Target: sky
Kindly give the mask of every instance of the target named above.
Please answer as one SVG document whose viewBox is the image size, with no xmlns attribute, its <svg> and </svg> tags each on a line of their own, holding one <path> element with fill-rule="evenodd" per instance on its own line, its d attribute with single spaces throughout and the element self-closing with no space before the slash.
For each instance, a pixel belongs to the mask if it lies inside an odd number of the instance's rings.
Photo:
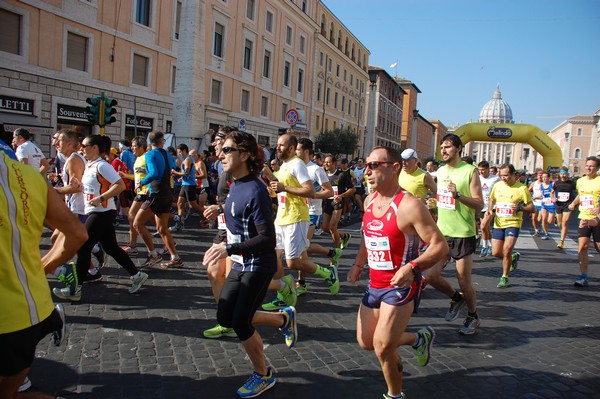
<svg viewBox="0 0 600 399">
<path fill-rule="evenodd" d="M 511 106 L 514 122 L 532 124 L 544 130 L 550 130 L 569 117 L 577 115 L 593 115 L 600 107 L 600 0 L 592 0 L 324 0 L 322 1 L 370 52 L 369 64 L 385 68 L 390 75 L 402 77 L 412 81 L 420 90 L 417 107 L 421 115 L 427 119 L 438 119 L 448 127 L 477 121 L 482 108 L 492 97 L 498 84 L 502 97 Z M 397 68 L 389 68 L 397 61 Z"/>
</svg>

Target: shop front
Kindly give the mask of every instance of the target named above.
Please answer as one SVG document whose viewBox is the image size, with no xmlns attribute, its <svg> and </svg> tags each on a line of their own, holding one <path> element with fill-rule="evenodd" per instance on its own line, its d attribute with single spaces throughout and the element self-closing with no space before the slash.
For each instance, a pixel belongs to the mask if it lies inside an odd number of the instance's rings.
<svg viewBox="0 0 600 399">
<path fill-rule="evenodd" d="M 136 116 L 129 114 L 125 114 L 125 139 L 130 140 L 136 136 L 140 136 L 147 137 L 152 130 L 154 125 L 154 119 L 148 117 Z"/>
</svg>

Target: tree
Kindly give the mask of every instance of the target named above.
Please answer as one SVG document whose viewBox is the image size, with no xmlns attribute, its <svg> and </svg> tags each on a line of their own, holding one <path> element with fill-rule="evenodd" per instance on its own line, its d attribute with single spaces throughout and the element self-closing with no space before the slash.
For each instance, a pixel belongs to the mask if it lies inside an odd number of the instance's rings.
<svg viewBox="0 0 600 399">
<path fill-rule="evenodd" d="M 315 138 L 315 146 L 317 152 L 330 153 L 337 157 L 341 154 L 347 155 L 355 153 L 358 143 L 358 135 L 348 129 L 343 129 L 335 128 L 337 129 L 324 131 Z"/>
</svg>

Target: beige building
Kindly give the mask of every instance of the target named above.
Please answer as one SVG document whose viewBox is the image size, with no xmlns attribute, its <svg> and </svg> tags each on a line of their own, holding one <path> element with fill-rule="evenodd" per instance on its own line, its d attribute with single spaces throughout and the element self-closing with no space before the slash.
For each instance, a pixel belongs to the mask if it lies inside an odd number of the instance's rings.
<svg viewBox="0 0 600 399">
<path fill-rule="evenodd" d="M 563 157 L 563 163 L 573 175 L 578 176 L 585 174 L 585 164 L 587 156 L 598 156 L 598 121 L 591 115 L 578 115 L 567 119 L 551 130 L 548 134 L 561 148 Z M 541 162 L 536 166 L 541 167 Z"/>
<path fill-rule="evenodd" d="M 401 150 L 401 132 L 403 117 L 403 99 L 406 93 L 393 78 L 382 68 L 374 66 L 369 66 L 369 86 L 370 90 L 367 94 L 367 124 L 364 144 L 362 154 L 368 155 L 375 146 L 387 146 Z"/>
<path fill-rule="evenodd" d="M 85 132 L 99 131 L 87 121 L 86 98 L 98 96 L 103 91 L 107 97 L 118 101 L 116 122 L 106 127 L 106 133 L 116 140 L 156 129 L 171 131 L 172 96 L 174 87 L 176 57 L 178 50 L 178 34 L 180 1 L 162 0 L 99 1 L 65 0 L 25 1 L 5 0 L 0 5 L 0 28 L 2 39 L 0 43 L 0 119 L 2 139 L 7 140 L 14 127 L 28 127 L 46 154 L 50 153 L 49 138 L 54 130 L 73 125 Z"/>
</svg>

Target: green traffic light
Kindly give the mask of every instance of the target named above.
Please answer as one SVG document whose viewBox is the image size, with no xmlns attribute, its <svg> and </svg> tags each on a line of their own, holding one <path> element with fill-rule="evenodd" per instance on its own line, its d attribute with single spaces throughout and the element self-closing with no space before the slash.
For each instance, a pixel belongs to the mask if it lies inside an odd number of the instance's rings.
<svg viewBox="0 0 600 399">
<path fill-rule="evenodd" d="M 86 108 L 87 114 L 87 118 L 89 122 L 95 125 L 99 125 L 99 116 L 101 97 L 88 97 L 85 102 L 91 105 Z"/>
<path fill-rule="evenodd" d="M 106 98 L 104 102 L 104 125 L 110 124 L 116 122 L 116 119 L 113 115 L 117 113 L 117 111 L 114 107 L 118 104 L 117 100 L 113 99 Z"/>
</svg>

